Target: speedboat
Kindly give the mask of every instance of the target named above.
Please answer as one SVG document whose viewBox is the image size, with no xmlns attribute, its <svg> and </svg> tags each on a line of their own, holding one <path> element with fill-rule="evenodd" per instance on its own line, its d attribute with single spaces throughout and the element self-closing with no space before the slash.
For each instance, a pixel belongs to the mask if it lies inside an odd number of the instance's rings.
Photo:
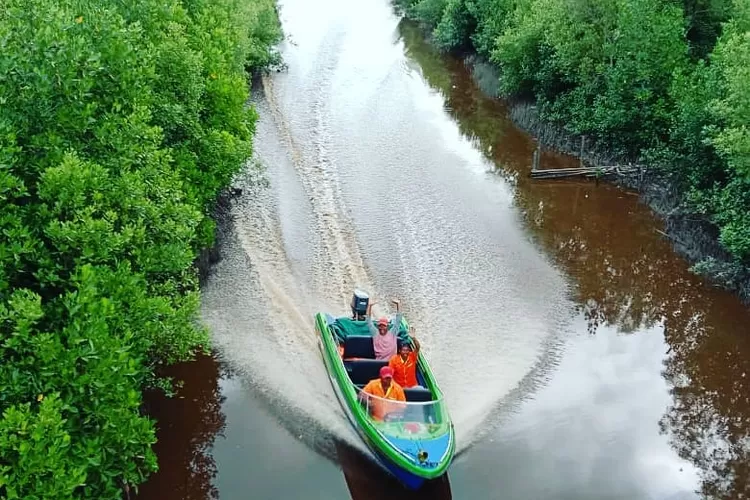
<svg viewBox="0 0 750 500">
<path fill-rule="evenodd" d="M 426 359 L 420 349 L 417 365 L 417 387 L 404 388 L 405 402 L 381 399 L 361 391 L 370 380 L 379 378 L 380 368 L 388 364 L 387 360 L 376 360 L 373 345 L 373 338 L 364 315 L 369 299 L 365 292 L 355 290 L 352 300 L 352 316 L 337 316 L 319 312 L 315 317 L 316 330 L 323 359 L 335 392 L 352 425 L 375 456 L 402 484 L 411 489 L 419 489 L 426 480 L 436 479 L 444 474 L 452 461 L 455 450 L 454 428 L 441 391 Z M 398 331 L 399 342 L 410 342 L 408 322 L 403 317 Z"/>
</svg>

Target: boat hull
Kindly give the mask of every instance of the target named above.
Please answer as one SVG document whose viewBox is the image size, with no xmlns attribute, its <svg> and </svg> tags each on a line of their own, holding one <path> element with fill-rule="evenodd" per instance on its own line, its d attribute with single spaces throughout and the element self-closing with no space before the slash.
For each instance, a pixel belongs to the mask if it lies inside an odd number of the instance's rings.
<svg viewBox="0 0 750 500">
<path fill-rule="evenodd" d="M 426 480 L 438 478 L 444 474 L 452 460 L 455 448 L 453 426 L 445 423 L 440 427 L 443 431 L 434 436 L 427 436 L 424 441 L 419 441 L 419 446 L 429 448 L 432 455 L 430 462 L 416 460 L 416 449 L 410 451 L 404 443 L 409 444 L 408 440 L 395 438 L 380 431 L 359 404 L 356 396 L 357 390 L 347 373 L 328 326 L 328 316 L 319 313 L 316 317 L 316 327 L 319 338 L 319 346 L 332 386 L 341 406 L 354 429 L 384 468 L 407 488 L 415 490 L 420 488 Z M 429 366 L 420 352 L 419 363 L 421 375 L 436 399 L 442 398 Z"/>
<path fill-rule="evenodd" d="M 426 480 L 425 478 L 418 476 L 403 469 L 388 461 L 386 457 L 379 453 L 375 453 L 380 461 L 396 479 L 409 489 L 416 490 L 422 487 Z"/>
</svg>

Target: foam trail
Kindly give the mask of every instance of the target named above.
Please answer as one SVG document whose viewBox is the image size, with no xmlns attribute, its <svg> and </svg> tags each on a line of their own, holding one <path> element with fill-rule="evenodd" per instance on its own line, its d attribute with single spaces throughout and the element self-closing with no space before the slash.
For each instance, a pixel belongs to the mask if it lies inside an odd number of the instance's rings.
<svg viewBox="0 0 750 500">
<path fill-rule="evenodd" d="M 517 220 L 511 186 L 486 173 L 491 167 L 445 112 L 442 99 L 405 62 L 403 42 L 392 39 L 398 22 L 386 1 L 364 0 L 355 9 L 344 0 L 286 0 L 281 12 L 285 32 L 297 42 L 283 47 L 290 70 L 264 79 L 262 93 L 256 93 L 255 104 L 259 112 L 254 162 L 266 166 L 269 186 L 258 182 L 256 170 L 250 167 L 235 183 L 243 192 L 232 204 L 227 234 L 221 245 L 222 257 L 203 290 L 203 315 L 220 353 L 294 435 L 326 456 L 335 457 L 334 438 L 365 451 L 334 395 L 319 352 L 313 322 L 315 312 L 346 313 L 353 288 L 364 288 L 382 304 L 392 297 L 401 297 L 409 321 L 416 327 L 426 355 L 441 386 L 455 424 L 459 455 L 494 427 L 541 382 L 556 363 L 556 339 L 567 323 L 566 283 L 528 241 Z"/>
</svg>

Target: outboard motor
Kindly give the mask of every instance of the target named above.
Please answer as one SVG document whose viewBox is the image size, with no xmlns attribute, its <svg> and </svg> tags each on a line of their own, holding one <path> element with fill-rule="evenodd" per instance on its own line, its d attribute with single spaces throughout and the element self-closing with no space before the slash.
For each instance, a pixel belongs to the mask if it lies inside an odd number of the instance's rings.
<svg viewBox="0 0 750 500">
<path fill-rule="evenodd" d="M 367 310 L 369 302 L 369 297 L 366 292 L 359 290 L 355 290 L 351 302 L 352 318 L 356 320 L 364 320 Z"/>
</svg>

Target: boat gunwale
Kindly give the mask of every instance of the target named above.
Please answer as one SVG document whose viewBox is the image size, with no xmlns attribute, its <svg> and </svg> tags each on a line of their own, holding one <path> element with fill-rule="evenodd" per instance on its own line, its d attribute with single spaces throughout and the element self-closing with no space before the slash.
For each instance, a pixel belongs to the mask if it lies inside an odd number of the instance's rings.
<svg viewBox="0 0 750 500">
<path fill-rule="evenodd" d="M 347 416 L 357 432 L 376 455 L 384 455 L 393 464 L 407 472 L 424 479 L 434 479 L 443 475 L 452 461 L 455 451 L 455 438 L 453 424 L 446 406 L 447 431 L 443 435 L 448 434 L 449 442 L 443 455 L 434 463 L 438 464 L 433 468 L 419 467 L 410 456 L 391 444 L 383 434 L 375 427 L 357 402 L 357 388 L 351 381 L 346 371 L 343 361 L 338 354 L 328 322 L 323 313 L 316 313 L 316 322 L 322 354 L 332 383 L 338 386 L 336 393 L 341 405 L 345 407 Z M 418 364 L 424 377 L 426 385 L 437 401 L 443 401 L 443 393 L 439 388 L 429 365 L 421 351 L 418 356 Z M 406 320 L 402 318 L 402 324 L 408 328 Z"/>
</svg>

